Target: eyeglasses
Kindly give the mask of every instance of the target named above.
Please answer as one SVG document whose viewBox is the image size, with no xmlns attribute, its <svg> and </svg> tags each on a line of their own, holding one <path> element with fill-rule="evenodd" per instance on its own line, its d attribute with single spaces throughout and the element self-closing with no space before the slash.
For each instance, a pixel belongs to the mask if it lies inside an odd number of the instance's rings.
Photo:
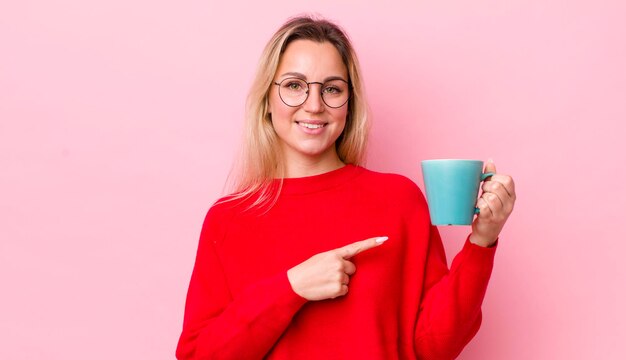
<svg viewBox="0 0 626 360">
<path fill-rule="evenodd" d="M 285 105 L 292 107 L 297 107 L 305 103 L 308 97 L 311 84 L 319 84 L 321 87 L 321 98 L 326 105 L 332 108 L 339 108 L 346 104 L 350 97 L 350 86 L 348 82 L 342 79 L 336 79 L 330 80 L 324 83 L 318 82 L 308 82 L 299 78 L 291 77 L 283 79 L 281 82 L 274 82 L 274 85 L 279 85 L 279 96 Z"/>
</svg>

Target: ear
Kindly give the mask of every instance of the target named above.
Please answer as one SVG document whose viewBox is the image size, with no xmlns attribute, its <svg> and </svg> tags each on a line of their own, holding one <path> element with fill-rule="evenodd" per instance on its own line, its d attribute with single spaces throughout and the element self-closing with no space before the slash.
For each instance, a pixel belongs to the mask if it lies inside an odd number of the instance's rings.
<svg viewBox="0 0 626 360">
<path fill-rule="evenodd" d="M 272 110 L 270 104 L 268 103 L 270 102 L 266 103 L 266 117 L 269 119 L 271 119 L 272 114 Z"/>
</svg>

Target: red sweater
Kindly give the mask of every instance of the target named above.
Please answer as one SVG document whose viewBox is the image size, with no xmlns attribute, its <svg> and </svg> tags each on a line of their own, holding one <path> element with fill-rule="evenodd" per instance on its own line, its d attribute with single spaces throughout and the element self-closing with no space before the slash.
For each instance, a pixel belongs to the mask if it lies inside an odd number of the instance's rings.
<svg viewBox="0 0 626 360">
<path fill-rule="evenodd" d="M 466 242 L 448 270 L 443 246 L 436 227 L 431 226 L 426 201 L 416 185 L 403 176 L 373 172 L 360 167 L 349 165 L 321 175 L 285 180 L 279 200 L 268 212 L 243 211 L 250 203 L 220 202 L 209 210 L 202 229 L 196 260 L 188 291 L 183 328 L 176 354 L 181 359 L 454 359 L 479 329 L 481 319 L 481 305 L 492 269 L 495 247 L 485 248 Z M 348 295 L 331 300 L 307 301 L 292 291 L 286 271 L 316 254 L 375 236 L 389 236 L 388 242 L 351 258 L 358 271 L 351 277 Z"/>
</svg>

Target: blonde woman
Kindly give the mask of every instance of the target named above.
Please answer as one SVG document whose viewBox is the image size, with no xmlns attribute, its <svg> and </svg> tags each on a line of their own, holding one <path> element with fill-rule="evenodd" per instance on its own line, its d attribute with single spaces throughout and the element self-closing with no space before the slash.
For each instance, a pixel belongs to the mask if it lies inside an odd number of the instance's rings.
<svg viewBox="0 0 626 360">
<path fill-rule="evenodd" d="M 477 206 L 482 210 L 473 223 L 471 232 L 449 271 L 438 231 L 430 222 L 426 201 L 417 186 L 404 176 L 373 172 L 363 167 L 369 120 L 356 54 L 344 32 L 330 21 L 303 16 L 291 19 L 277 31 L 263 52 L 248 102 L 244 157 L 234 193 L 211 206 L 203 225 L 195 264 L 188 291 L 183 328 L 176 354 L 181 359 L 454 359 L 477 332 L 481 321 L 481 304 L 490 278 L 497 238 L 513 207 L 515 196 L 512 178 L 498 173 L 485 183 Z M 492 162 L 485 170 L 495 172 Z"/>
</svg>

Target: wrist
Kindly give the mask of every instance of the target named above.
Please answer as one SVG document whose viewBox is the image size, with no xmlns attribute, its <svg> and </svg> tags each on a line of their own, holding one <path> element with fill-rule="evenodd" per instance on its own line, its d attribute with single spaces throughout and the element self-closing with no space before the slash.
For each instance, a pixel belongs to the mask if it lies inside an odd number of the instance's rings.
<svg viewBox="0 0 626 360">
<path fill-rule="evenodd" d="M 483 247 L 489 247 L 493 246 L 496 242 L 498 237 L 494 238 L 488 238 L 481 236 L 474 234 L 476 233 L 471 233 L 469 237 L 469 241 L 474 244 Z"/>
</svg>

